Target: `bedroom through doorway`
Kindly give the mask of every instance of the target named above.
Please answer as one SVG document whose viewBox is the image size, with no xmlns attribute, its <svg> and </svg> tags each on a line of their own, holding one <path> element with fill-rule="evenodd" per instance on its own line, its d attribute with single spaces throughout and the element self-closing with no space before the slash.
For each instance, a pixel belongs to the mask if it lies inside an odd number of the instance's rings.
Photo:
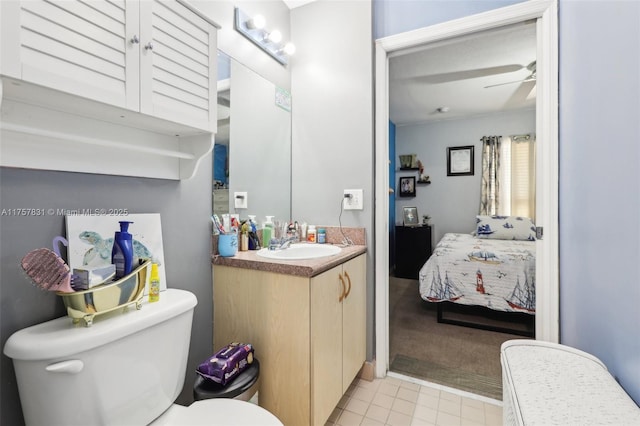
<svg viewBox="0 0 640 426">
<path fill-rule="evenodd" d="M 435 282 L 450 282 L 454 287 L 464 287 L 460 281 L 467 281 L 478 289 L 483 285 L 489 294 L 494 283 L 518 278 L 509 271 L 480 267 L 470 258 L 458 260 L 469 264 L 459 273 L 431 269 L 420 283 L 419 273 L 436 244 L 447 234 L 469 235 L 476 230 L 476 216 L 479 212 L 483 149 L 481 137 L 497 135 L 511 141 L 515 136 L 536 135 L 536 73 L 538 26 L 534 19 L 441 40 L 390 54 L 388 60 L 389 116 L 394 146 L 389 145 L 389 189 L 394 191 L 389 200 L 389 218 L 388 335 L 388 370 L 501 400 L 499 350 L 501 342 L 525 336 L 442 323 L 436 319 L 440 315 L 468 322 L 513 329 L 522 334 L 535 331 L 536 327 L 533 315 L 513 315 L 493 301 L 483 305 L 477 298 L 470 304 L 453 303 L 441 314 L 426 289 Z M 455 164 L 451 163 L 451 148 L 470 151 L 472 163 Z M 409 178 L 416 187 L 411 194 L 401 194 L 400 180 Z M 521 275 L 520 280 L 535 281 L 535 268 L 528 265 L 528 277 Z M 407 211 L 419 221 L 406 228 Z M 412 163 L 402 164 L 399 156 L 410 156 Z M 535 178 L 529 190 L 535 194 Z M 460 169 L 461 173 L 451 173 L 451 167 Z M 464 294 L 446 297 L 464 299 Z M 485 263 L 496 262 L 485 257 Z M 532 251 L 535 258 L 535 242 Z"/>
</svg>

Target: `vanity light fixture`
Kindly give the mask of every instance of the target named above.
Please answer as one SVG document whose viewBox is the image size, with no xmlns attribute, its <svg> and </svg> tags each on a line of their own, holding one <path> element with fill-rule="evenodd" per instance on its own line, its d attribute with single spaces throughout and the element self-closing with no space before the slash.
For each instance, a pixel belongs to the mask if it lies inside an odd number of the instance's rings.
<svg viewBox="0 0 640 426">
<path fill-rule="evenodd" d="M 262 15 L 258 15 L 251 17 L 236 7 L 235 10 L 235 29 L 283 65 L 287 65 L 289 58 L 295 51 L 295 47 L 292 42 L 282 43 L 282 33 L 276 29 L 271 31 L 265 30 L 266 20 Z"/>
</svg>

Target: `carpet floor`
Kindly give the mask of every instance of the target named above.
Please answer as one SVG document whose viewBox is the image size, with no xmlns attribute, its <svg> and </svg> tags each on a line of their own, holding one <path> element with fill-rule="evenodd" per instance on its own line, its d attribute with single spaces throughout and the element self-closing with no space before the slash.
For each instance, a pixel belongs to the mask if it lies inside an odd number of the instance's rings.
<svg viewBox="0 0 640 426">
<path fill-rule="evenodd" d="M 523 338 L 517 335 L 477 329 L 455 325 L 438 323 L 435 304 L 425 302 L 420 298 L 417 280 L 397 278 L 392 276 L 390 280 L 390 310 L 389 328 L 390 342 L 389 355 L 391 371 L 500 400 L 502 396 L 500 353 L 500 346 L 504 341 Z M 510 323 L 493 320 L 494 324 L 510 327 Z"/>
</svg>

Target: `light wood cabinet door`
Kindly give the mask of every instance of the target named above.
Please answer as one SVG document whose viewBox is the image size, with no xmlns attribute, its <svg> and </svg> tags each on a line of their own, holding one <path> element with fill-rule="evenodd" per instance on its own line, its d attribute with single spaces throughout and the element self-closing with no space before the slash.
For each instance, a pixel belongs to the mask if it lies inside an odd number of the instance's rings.
<svg viewBox="0 0 640 426">
<path fill-rule="evenodd" d="M 366 259 L 364 254 L 345 263 L 343 267 L 343 275 L 348 287 L 347 292 L 343 300 L 342 331 L 343 348 L 342 361 L 343 368 L 342 393 L 346 392 L 347 389 L 362 367 L 366 359 Z"/>
<path fill-rule="evenodd" d="M 311 318 L 312 390 L 311 395 L 313 420 L 311 424 L 318 425 L 324 424 L 362 367 L 366 356 L 366 314 L 365 310 L 366 300 L 366 255 L 361 255 L 311 279 Z"/>
<path fill-rule="evenodd" d="M 321 274 L 311 279 L 311 351 L 312 357 L 311 368 L 312 388 L 311 393 L 312 425 L 323 425 L 331 414 L 343 394 L 342 385 L 343 375 L 342 371 L 343 335 L 343 310 L 342 301 L 346 286 L 341 280 L 342 272 L 342 265 Z"/>
</svg>

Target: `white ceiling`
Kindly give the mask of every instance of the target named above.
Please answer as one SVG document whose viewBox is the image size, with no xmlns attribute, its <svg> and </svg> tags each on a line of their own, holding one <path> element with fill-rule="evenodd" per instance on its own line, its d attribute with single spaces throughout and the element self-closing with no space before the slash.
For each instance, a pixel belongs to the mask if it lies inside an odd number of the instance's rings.
<svg viewBox="0 0 640 426">
<path fill-rule="evenodd" d="M 390 119 L 398 126 L 429 121 L 486 114 L 513 109 L 530 108 L 535 105 L 535 81 L 523 82 L 531 73 L 526 66 L 536 60 L 536 27 L 533 23 L 521 24 L 437 43 L 391 58 L 389 62 L 389 75 Z M 448 113 L 439 113 L 438 108 L 450 108 Z M 492 85 L 500 86 L 485 88 Z"/>
<path fill-rule="evenodd" d="M 310 3 L 316 0 L 283 0 L 286 5 L 291 9 Z"/>
</svg>

